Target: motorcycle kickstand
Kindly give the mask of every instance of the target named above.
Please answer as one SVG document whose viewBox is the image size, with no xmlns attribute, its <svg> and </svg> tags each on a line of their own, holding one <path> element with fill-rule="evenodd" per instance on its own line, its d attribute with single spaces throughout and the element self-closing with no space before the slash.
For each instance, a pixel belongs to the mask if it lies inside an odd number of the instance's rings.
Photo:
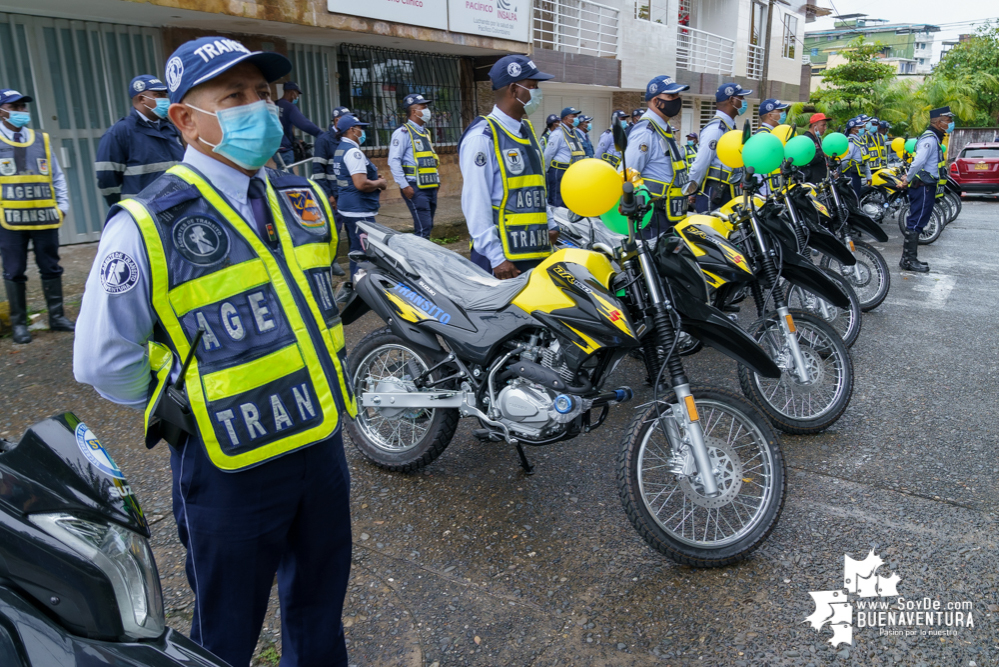
<svg viewBox="0 0 999 667">
<path fill-rule="evenodd" d="M 529 463 L 522 445 L 518 442 L 515 446 L 520 459 L 520 463 L 525 472 L 525 474 L 529 476 L 534 474 L 534 466 Z"/>
</svg>

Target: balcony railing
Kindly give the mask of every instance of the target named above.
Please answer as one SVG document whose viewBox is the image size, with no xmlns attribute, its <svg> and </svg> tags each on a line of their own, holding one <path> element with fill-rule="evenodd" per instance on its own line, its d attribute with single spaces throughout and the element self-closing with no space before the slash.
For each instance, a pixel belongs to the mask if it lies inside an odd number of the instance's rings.
<svg viewBox="0 0 999 667">
<path fill-rule="evenodd" d="M 533 29 L 534 45 L 539 48 L 602 57 L 616 57 L 618 52 L 618 37 L 620 21 L 618 9 L 586 0 L 537 0 L 535 4 Z"/>
<path fill-rule="evenodd" d="M 747 78 L 754 80 L 762 80 L 762 75 L 764 52 L 764 48 L 761 46 L 749 44 L 747 58 Z"/>
<path fill-rule="evenodd" d="M 734 40 L 696 29 L 680 25 L 677 34 L 676 64 L 678 68 L 697 72 L 714 73 L 724 75 L 734 75 Z"/>
</svg>

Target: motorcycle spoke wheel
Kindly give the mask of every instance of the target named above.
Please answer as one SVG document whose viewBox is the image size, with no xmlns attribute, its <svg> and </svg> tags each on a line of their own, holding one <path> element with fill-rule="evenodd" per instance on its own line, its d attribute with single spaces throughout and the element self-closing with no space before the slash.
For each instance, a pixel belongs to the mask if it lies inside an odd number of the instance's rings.
<svg viewBox="0 0 999 667">
<path fill-rule="evenodd" d="M 856 266 L 845 266 L 835 259 L 824 255 L 819 266 L 833 272 L 843 278 L 853 289 L 860 303 L 861 311 L 867 312 L 879 306 L 885 299 L 890 289 L 890 272 L 886 261 L 879 251 L 867 242 L 854 240 L 855 249 L 853 253 L 857 261 Z"/>
<path fill-rule="evenodd" d="M 918 245 L 926 245 L 934 243 L 941 236 L 944 225 L 939 208 L 934 208 L 925 226 L 919 236 Z"/>
<path fill-rule="evenodd" d="M 705 497 L 697 474 L 683 475 L 684 461 L 693 456 L 683 447 L 682 439 L 667 435 L 672 429 L 658 419 L 676 424 L 669 404 L 677 400 L 672 391 L 659 402 L 638 413 L 627 430 L 618 459 L 618 483 L 624 508 L 635 528 L 651 547 L 677 562 L 698 567 L 717 567 L 742 560 L 765 540 L 776 524 L 782 509 L 786 492 L 785 465 L 779 442 L 771 427 L 753 406 L 727 391 L 711 388 L 692 390 L 719 493 L 716 497 Z"/>
<path fill-rule="evenodd" d="M 791 285 L 787 290 L 785 299 L 789 308 L 800 310 L 811 314 L 824 320 L 837 332 L 848 347 L 852 346 L 858 338 L 862 325 L 862 314 L 860 301 L 847 280 L 829 269 L 825 269 L 825 273 L 835 282 L 840 289 L 850 299 L 850 307 L 846 309 L 839 308 L 826 301 L 819 296 L 799 286 Z"/>
<path fill-rule="evenodd" d="M 741 364 L 739 370 L 740 383 L 745 394 L 757 404 L 778 429 L 792 434 L 813 434 L 826 429 L 842 416 L 848 405 L 853 391 L 853 371 L 852 360 L 846 345 L 835 330 L 821 319 L 800 311 L 791 311 L 797 329 L 795 333 L 810 379 L 803 383 L 799 378 L 777 314 L 772 313 L 756 323 L 749 332 L 782 370 L 781 376 L 777 379 L 762 377 Z"/>
</svg>

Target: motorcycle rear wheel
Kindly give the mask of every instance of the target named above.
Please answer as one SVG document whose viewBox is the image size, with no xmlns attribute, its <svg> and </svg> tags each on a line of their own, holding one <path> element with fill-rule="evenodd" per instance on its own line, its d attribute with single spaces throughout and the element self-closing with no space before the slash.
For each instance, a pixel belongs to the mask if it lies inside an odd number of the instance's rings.
<svg viewBox="0 0 999 667">
<path fill-rule="evenodd" d="M 858 276 L 854 266 L 845 266 L 829 256 L 823 256 L 820 265 L 823 269 L 829 269 L 841 276 L 850 284 L 860 301 L 861 311 L 867 312 L 879 306 L 885 299 L 890 289 L 891 279 L 888 265 L 882 254 L 872 245 L 864 241 L 854 240 L 854 255 L 860 269 Z"/>
<path fill-rule="evenodd" d="M 944 225 L 941 216 L 940 209 L 934 206 L 931 215 L 919 237 L 918 245 L 927 245 L 936 241 L 942 233 Z M 904 209 L 906 215 L 900 215 L 898 221 L 899 230 L 904 235 L 907 227 L 908 207 Z"/>
<path fill-rule="evenodd" d="M 781 377 L 776 379 L 762 377 L 743 365 L 739 365 L 740 385 L 745 395 L 758 406 L 776 428 L 786 433 L 803 435 L 818 433 L 835 423 L 845 411 L 852 396 L 854 375 L 851 354 L 837 332 L 822 319 L 801 311 L 792 311 L 798 342 L 809 370 L 809 381 L 806 385 L 799 380 L 790 360 L 778 314 L 772 311 L 746 330 L 783 370 Z"/>
<path fill-rule="evenodd" d="M 778 522 L 786 495 L 786 469 L 779 439 L 765 419 L 750 403 L 726 390 L 714 388 L 694 388 L 692 392 L 710 457 L 714 463 L 721 496 L 707 498 L 698 491 L 702 488 L 696 478 L 684 477 L 670 470 L 668 463 L 676 450 L 659 423 L 656 403 L 635 415 L 625 434 L 617 460 L 617 480 L 623 506 L 632 524 L 649 546 L 678 563 L 703 568 L 725 566 L 744 559 L 764 542 Z M 659 399 L 664 419 L 672 420 L 670 405 L 677 401 L 675 394 L 671 389 Z"/>
<path fill-rule="evenodd" d="M 357 449 L 370 461 L 379 467 L 396 472 L 412 472 L 427 466 L 442 453 L 453 437 L 460 416 L 456 408 L 434 409 L 365 408 L 359 405 L 357 417 L 347 423 L 348 432 Z M 368 334 L 350 353 L 350 366 L 355 369 L 352 380 L 356 395 L 372 391 L 418 391 L 413 382 L 413 372 L 422 373 L 434 365 L 433 361 L 385 327 Z M 443 376 L 439 369 L 431 376 L 438 380 Z"/>
<path fill-rule="evenodd" d="M 944 195 L 950 202 L 954 210 L 953 217 L 949 222 L 954 222 L 960 214 L 963 205 L 960 196 L 959 196 L 952 192 L 948 192 Z"/>
<path fill-rule="evenodd" d="M 844 309 L 834 306 L 815 294 L 799 286 L 789 284 L 785 296 L 789 308 L 804 311 L 822 319 L 833 327 L 848 347 L 852 347 L 859 335 L 862 327 L 862 314 L 861 305 L 857 295 L 847 280 L 831 269 L 825 268 L 823 270 L 848 298 L 850 302 L 850 308 Z"/>
</svg>

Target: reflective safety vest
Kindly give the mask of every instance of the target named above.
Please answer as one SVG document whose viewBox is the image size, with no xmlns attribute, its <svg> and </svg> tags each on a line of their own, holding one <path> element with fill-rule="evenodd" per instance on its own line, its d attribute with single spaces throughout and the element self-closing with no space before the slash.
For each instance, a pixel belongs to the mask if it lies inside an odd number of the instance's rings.
<svg viewBox="0 0 999 667">
<path fill-rule="evenodd" d="M 661 205 L 670 222 L 679 222 L 687 216 L 687 195 L 683 194 L 683 189 L 689 181 L 686 160 L 675 141 L 672 133 L 665 130 L 657 123 L 644 119 L 635 124 L 647 123 L 665 142 L 671 163 L 672 171 L 672 178 L 670 182 L 666 182 L 655 180 L 643 174 L 643 181 L 653 198 L 662 201 Z"/>
<path fill-rule="evenodd" d="M 862 177 L 863 173 L 862 165 L 866 159 L 865 146 L 864 138 L 853 135 L 849 135 L 849 142 L 859 148 L 861 152 L 861 160 L 848 160 L 843 170 L 843 174 L 855 174 Z"/>
<path fill-rule="evenodd" d="M 59 228 L 62 223 L 62 214 L 57 205 L 51 170 L 50 135 L 25 128 L 20 131 L 27 134 L 27 140 L 22 143 L 10 141 L 0 132 L 0 204 L 1 216 L 0 226 L 9 230 L 42 230 Z M 18 169 L 15 151 L 25 151 L 24 170 Z"/>
<path fill-rule="evenodd" d="M 201 441 L 211 461 L 222 471 L 235 471 L 251 467 L 330 437 L 336 432 L 342 415 L 355 416 L 356 405 L 348 376 L 344 336 L 329 273 L 337 241 L 330 208 L 318 185 L 306 179 L 267 170 L 267 194 L 274 227 L 270 241 L 259 238 L 255 223 L 245 220 L 195 169 L 180 163 L 136 196 L 117 205 L 129 212 L 141 231 L 150 271 L 151 302 L 158 319 L 154 343 L 150 342 L 150 362 L 157 381 L 146 410 L 147 433 L 153 406 L 166 387 L 174 361 L 186 357 L 199 329 L 205 331 L 186 376 L 186 393 Z"/>
<path fill-rule="evenodd" d="M 935 182 L 939 184 L 946 181 L 946 175 L 945 171 L 946 163 L 946 158 L 940 142 L 937 136 L 931 129 L 927 129 L 917 140 L 917 144 L 925 138 L 932 138 L 936 145 L 937 151 L 937 161 L 938 175 L 934 178 L 926 169 L 921 169 L 915 176 L 925 184 L 931 184 Z"/>
<path fill-rule="evenodd" d="M 692 166 L 697 154 L 697 147 L 688 145 L 685 145 L 684 149 L 685 155 L 685 160 L 689 168 Z"/>
<path fill-rule="evenodd" d="M 734 198 L 736 193 L 736 185 L 740 182 L 742 175 L 742 168 L 732 169 L 726 166 L 722 162 L 721 166 L 709 166 L 707 173 L 701 186 L 700 193 L 710 197 L 709 189 L 713 181 L 726 187 L 728 191 L 728 200 Z M 711 124 L 716 122 L 724 127 L 728 131 L 735 129 L 728 126 L 721 117 L 716 116 L 706 124 L 702 130 L 702 134 Z"/>
<path fill-rule="evenodd" d="M 609 150 L 603 151 L 599 158 L 607 162 L 617 169 L 621 162 L 621 155 L 617 151 L 612 140 L 609 146 Z M 605 130 L 601 135 L 598 146 L 604 141 L 604 137 L 612 134 L 612 130 Z"/>
<path fill-rule="evenodd" d="M 878 157 L 877 162 L 877 166 L 882 169 L 887 167 L 887 144 L 886 137 L 879 132 L 875 133 L 875 138 L 877 146 L 877 153 Z"/>
<path fill-rule="evenodd" d="M 439 188 L 440 182 L 438 167 L 439 159 L 432 146 L 428 132 L 421 132 L 408 123 L 403 126 L 409 135 L 411 141 L 414 159 L 417 165 L 413 166 L 403 165 L 403 171 L 408 180 L 415 181 L 417 187 L 421 189 Z"/>
<path fill-rule="evenodd" d="M 529 130 L 529 138 L 525 139 L 511 134 L 498 122 L 487 116 L 486 121 L 493 140 L 495 156 L 503 186 L 503 198 L 498 206 L 493 206 L 493 221 L 497 226 L 505 257 L 511 261 L 541 259 L 550 255 L 552 250 L 548 234 L 547 195 L 541 152 L 531 122 L 524 120 Z"/>
<path fill-rule="evenodd" d="M 570 150 L 570 159 L 569 163 L 552 160 L 551 167 L 556 169 L 565 170 L 572 164 L 586 157 L 585 149 L 582 142 L 572 127 L 568 129 L 565 125 L 561 125 L 556 129 L 561 131 L 565 139 Z"/>
</svg>

